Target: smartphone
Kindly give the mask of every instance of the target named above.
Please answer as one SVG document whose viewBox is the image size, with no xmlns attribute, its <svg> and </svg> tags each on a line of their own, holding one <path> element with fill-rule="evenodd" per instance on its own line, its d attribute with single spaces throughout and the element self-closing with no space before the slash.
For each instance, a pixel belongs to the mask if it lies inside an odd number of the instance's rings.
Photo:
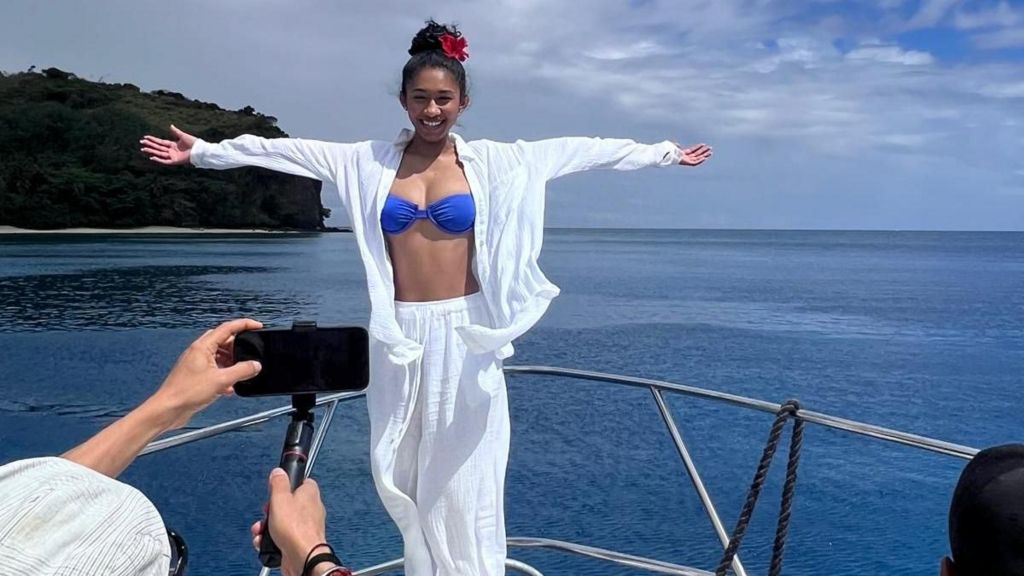
<svg viewBox="0 0 1024 576">
<path fill-rule="evenodd" d="M 261 372 L 253 378 L 237 383 L 234 388 L 238 396 L 261 396 L 356 391 L 365 389 L 369 381 L 368 335 L 365 329 L 358 327 L 319 327 L 298 324 L 290 329 L 263 329 L 244 332 L 237 335 L 234 342 L 234 361 L 258 360 L 262 366 Z"/>
</svg>

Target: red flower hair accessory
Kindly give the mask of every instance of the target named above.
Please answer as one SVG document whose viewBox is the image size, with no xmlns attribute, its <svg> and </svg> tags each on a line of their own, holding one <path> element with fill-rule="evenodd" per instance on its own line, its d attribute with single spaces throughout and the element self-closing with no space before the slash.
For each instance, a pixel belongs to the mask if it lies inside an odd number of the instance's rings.
<svg viewBox="0 0 1024 576">
<path fill-rule="evenodd" d="M 443 34 L 440 38 L 443 53 L 448 57 L 463 62 L 468 59 L 469 54 L 467 53 L 468 43 L 464 37 L 456 37 L 450 34 Z"/>
</svg>

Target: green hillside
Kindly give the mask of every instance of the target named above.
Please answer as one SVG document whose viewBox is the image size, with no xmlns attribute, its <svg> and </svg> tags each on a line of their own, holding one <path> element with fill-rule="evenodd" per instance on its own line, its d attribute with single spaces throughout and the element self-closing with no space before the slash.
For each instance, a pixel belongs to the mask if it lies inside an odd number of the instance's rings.
<svg viewBox="0 0 1024 576">
<path fill-rule="evenodd" d="M 165 167 L 152 163 L 140 153 L 138 141 L 146 133 L 165 135 L 170 122 L 210 142 L 247 133 L 268 137 L 287 137 L 272 117 L 255 112 L 251 107 L 230 111 L 168 91 L 141 92 L 137 86 L 88 81 L 52 68 L 8 75 L 0 73 L 0 225 L 40 229 L 75 227 L 125 228 L 154 225 L 161 226 L 321 230 L 329 211 L 321 205 L 318 181 L 252 168 L 224 171 L 201 170 L 190 167 Z"/>
</svg>

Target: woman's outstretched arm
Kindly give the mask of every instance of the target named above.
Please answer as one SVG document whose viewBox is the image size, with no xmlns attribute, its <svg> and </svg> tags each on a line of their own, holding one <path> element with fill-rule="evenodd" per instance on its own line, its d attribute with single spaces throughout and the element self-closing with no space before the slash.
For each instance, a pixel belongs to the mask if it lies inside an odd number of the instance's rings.
<svg viewBox="0 0 1024 576">
<path fill-rule="evenodd" d="M 526 164 L 549 180 L 572 173 L 594 169 L 632 170 L 652 166 L 664 166 L 673 165 L 696 166 L 701 164 L 712 156 L 712 148 L 704 143 L 684 148 L 673 142 L 667 141 L 656 144 L 643 144 L 627 139 L 616 139 L 573 137 L 565 137 L 531 142 L 521 141 L 516 143 Z"/>
<path fill-rule="evenodd" d="M 190 163 L 200 168 L 225 169 L 249 166 L 255 166 L 323 181 L 337 181 L 340 172 L 356 145 L 290 138 L 266 138 L 250 135 L 246 135 L 216 143 L 208 143 L 171 125 L 170 129 L 174 140 L 162 139 L 148 134 L 141 139 L 142 150 L 152 161 L 166 165 L 182 165 Z"/>
</svg>

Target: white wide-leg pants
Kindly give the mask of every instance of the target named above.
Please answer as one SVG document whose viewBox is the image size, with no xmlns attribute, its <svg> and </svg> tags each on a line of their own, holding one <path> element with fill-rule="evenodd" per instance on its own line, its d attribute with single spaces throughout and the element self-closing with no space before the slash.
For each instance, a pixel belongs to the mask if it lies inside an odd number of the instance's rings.
<svg viewBox="0 0 1024 576">
<path fill-rule="evenodd" d="M 371 382 L 366 394 L 371 427 L 371 464 L 377 491 L 404 538 L 405 572 L 408 576 L 503 576 L 506 553 L 503 499 L 510 435 L 507 395 L 501 362 L 494 353 L 471 354 L 454 328 L 468 324 L 486 324 L 487 319 L 481 294 L 440 301 L 419 303 L 396 302 L 397 320 L 406 336 L 424 346 L 423 358 L 406 366 L 390 363 L 384 344 L 371 340 Z"/>
</svg>

